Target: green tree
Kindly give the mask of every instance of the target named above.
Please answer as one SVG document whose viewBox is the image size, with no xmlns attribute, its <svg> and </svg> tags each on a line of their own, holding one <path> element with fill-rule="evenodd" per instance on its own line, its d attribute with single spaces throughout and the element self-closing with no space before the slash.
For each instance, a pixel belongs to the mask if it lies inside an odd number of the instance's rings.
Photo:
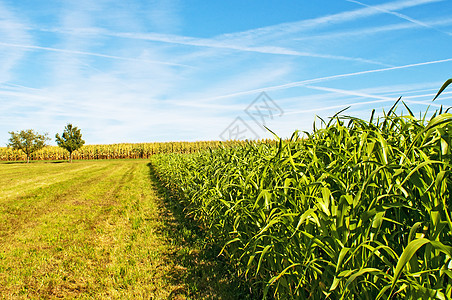
<svg viewBox="0 0 452 300">
<path fill-rule="evenodd" d="M 26 130 L 22 130 L 18 133 L 14 132 L 9 132 L 11 135 L 11 137 L 7 146 L 12 148 L 16 150 L 22 150 L 26 154 L 27 158 L 27 164 L 30 160 L 30 155 L 34 152 L 46 146 L 45 141 L 50 140 L 47 136 L 47 133 L 43 135 L 38 134 L 38 133 L 31 129 Z"/>
<path fill-rule="evenodd" d="M 77 150 L 83 146 L 85 142 L 82 138 L 80 131 L 77 127 L 73 127 L 72 124 L 67 124 L 61 138 L 58 133 L 57 135 L 56 133 L 56 141 L 58 145 L 59 146 L 65 149 L 69 152 L 69 162 L 72 162 L 72 153 Z"/>
</svg>

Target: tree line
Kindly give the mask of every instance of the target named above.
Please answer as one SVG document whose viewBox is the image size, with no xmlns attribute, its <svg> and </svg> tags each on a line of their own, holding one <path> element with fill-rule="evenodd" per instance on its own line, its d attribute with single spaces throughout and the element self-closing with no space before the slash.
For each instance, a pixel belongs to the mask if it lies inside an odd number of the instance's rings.
<svg viewBox="0 0 452 300">
<path fill-rule="evenodd" d="M 19 132 L 10 131 L 9 133 L 11 136 L 7 145 L 15 150 L 21 150 L 26 154 L 27 160 L 28 164 L 32 153 L 41 149 L 46 146 L 46 142 L 50 140 L 47 133 L 45 134 L 40 134 L 32 129 L 22 130 Z M 72 162 L 72 153 L 82 147 L 85 142 L 82 138 L 81 130 L 71 124 L 67 124 L 61 136 L 57 133 L 55 136 L 58 146 L 66 149 L 69 153 L 69 162 Z"/>
</svg>

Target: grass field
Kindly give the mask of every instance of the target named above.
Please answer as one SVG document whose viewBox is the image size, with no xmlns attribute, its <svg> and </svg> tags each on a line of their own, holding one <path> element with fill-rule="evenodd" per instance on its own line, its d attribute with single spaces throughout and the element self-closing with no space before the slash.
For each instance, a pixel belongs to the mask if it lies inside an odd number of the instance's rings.
<svg viewBox="0 0 452 300">
<path fill-rule="evenodd" d="M 32 298 L 66 298 L 167 299 L 230 298 L 232 292 L 237 296 L 238 290 L 220 262 L 210 259 L 211 255 L 203 249 L 195 228 L 183 223 L 182 217 L 178 217 L 178 208 L 169 203 L 155 181 L 146 160 L 101 160 L 97 161 L 78 161 L 71 164 L 51 162 L 19 163 L 0 163 L 0 298 L 9 299 Z"/>
</svg>

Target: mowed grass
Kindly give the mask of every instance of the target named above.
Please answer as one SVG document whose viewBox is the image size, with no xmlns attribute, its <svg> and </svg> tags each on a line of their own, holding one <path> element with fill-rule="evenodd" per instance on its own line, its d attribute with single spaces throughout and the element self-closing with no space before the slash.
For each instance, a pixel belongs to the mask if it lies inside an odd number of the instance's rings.
<svg viewBox="0 0 452 300">
<path fill-rule="evenodd" d="M 0 298 L 11 299 L 24 298 L 75 298 L 98 299 L 102 298 L 125 299 L 145 298 L 153 299 L 228 298 L 220 293 L 228 293 L 228 284 L 225 279 L 211 273 L 222 266 L 205 261 L 194 243 L 188 243 L 184 236 L 192 236 L 190 229 L 185 229 L 174 216 L 152 177 L 147 160 L 110 160 L 106 161 L 77 161 L 71 164 L 42 162 L 29 164 L 17 163 L 1 163 L 0 169 Z"/>
</svg>

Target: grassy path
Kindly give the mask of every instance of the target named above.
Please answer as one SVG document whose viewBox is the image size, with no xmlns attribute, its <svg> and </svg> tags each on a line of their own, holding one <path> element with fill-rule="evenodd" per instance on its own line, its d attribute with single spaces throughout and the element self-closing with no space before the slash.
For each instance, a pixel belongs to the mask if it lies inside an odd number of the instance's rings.
<svg viewBox="0 0 452 300">
<path fill-rule="evenodd" d="M 228 283 L 224 278 L 216 277 L 215 270 L 222 267 L 203 260 L 197 247 L 189 243 L 192 232 L 179 224 L 158 190 L 146 160 L 110 160 L 64 163 L 0 164 L 0 298 L 11 299 L 24 298 L 57 298 L 168 299 L 211 298 L 227 298 Z"/>
</svg>

